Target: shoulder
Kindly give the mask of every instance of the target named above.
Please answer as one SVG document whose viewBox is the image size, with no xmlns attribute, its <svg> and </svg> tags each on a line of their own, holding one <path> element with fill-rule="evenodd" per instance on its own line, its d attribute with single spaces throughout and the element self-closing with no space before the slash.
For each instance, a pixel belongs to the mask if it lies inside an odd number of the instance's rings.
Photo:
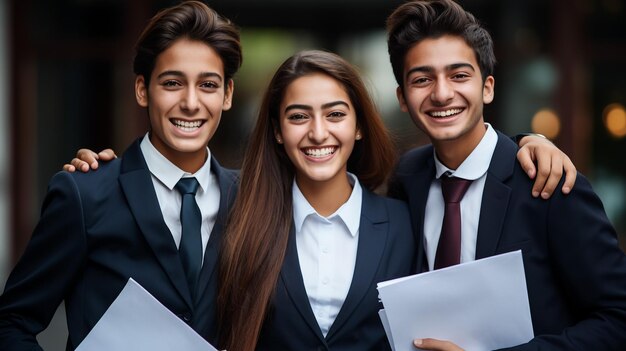
<svg viewBox="0 0 626 351">
<path fill-rule="evenodd" d="M 222 176 L 230 182 L 234 183 L 238 183 L 240 175 L 240 171 L 235 169 L 221 168 L 221 172 Z"/>
<path fill-rule="evenodd" d="M 63 171 L 58 173 L 54 177 L 60 177 L 64 174 L 71 178 L 79 187 L 83 188 L 90 187 L 94 184 L 98 184 L 103 185 L 112 182 L 117 182 L 117 179 L 120 174 L 120 169 L 122 161 L 122 158 L 117 158 L 107 162 L 100 162 L 97 170 L 90 170 L 86 173 L 77 171 L 71 173 Z"/>
<path fill-rule="evenodd" d="M 219 178 L 220 183 L 237 183 L 239 180 L 239 170 L 231 169 L 224 167 L 219 163 L 215 157 L 211 157 L 211 169 L 214 174 Z"/>
<path fill-rule="evenodd" d="M 121 160 L 116 159 L 108 162 L 101 162 L 97 170 L 91 170 L 87 173 L 79 172 L 72 172 L 60 171 L 51 178 L 48 184 L 46 198 L 46 204 L 50 201 L 76 201 L 80 203 L 84 206 L 91 201 L 97 201 L 105 199 L 114 193 L 119 186 L 118 180 Z"/>
</svg>

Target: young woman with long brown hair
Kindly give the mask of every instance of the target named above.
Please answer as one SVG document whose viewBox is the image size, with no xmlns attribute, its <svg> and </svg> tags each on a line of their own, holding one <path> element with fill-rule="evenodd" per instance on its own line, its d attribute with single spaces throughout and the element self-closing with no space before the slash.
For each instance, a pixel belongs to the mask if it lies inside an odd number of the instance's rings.
<svg viewBox="0 0 626 351">
<path fill-rule="evenodd" d="M 265 94 L 243 163 L 239 193 L 232 209 L 221 253 L 219 294 L 220 346 L 231 351 L 328 349 L 354 350 L 385 349 L 389 346 L 377 313 L 381 306 L 377 297 L 376 282 L 409 274 L 416 250 L 405 203 L 375 195 L 372 191 L 384 182 L 395 161 L 394 147 L 371 98 L 357 71 L 345 60 L 334 54 L 321 51 L 303 51 L 289 58 L 279 67 Z"/>
</svg>

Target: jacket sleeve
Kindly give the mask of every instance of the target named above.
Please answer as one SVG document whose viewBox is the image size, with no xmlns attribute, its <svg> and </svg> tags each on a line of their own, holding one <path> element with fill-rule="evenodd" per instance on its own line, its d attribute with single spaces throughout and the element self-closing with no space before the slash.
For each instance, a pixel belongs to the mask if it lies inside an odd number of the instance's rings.
<svg viewBox="0 0 626 351">
<path fill-rule="evenodd" d="M 71 290 L 76 276 L 82 268 L 86 251 L 84 216 L 78 188 L 71 175 L 61 171 L 53 177 L 49 184 L 47 193 L 43 204 L 41 216 L 24 253 L 11 273 L 6 284 L 4 293 L 0 297 L 0 350 L 10 351 L 19 350 L 41 350 L 35 336 L 47 327 L 57 308 Z"/>
<path fill-rule="evenodd" d="M 539 335 L 526 344 L 510 348 L 510 350 L 626 350 L 626 256 L 619 247 L 615 230 L 606 216 L 602 203 L 584 177 L 579 175 L 576 185 L 570 195 L 555 194 L 551 200 L 547 219 L 548 223 L 548 242 L 550 246 L 551 263 L 567 296 L 580 315 L 574 316 L 580 321 L 556 335 Z"/>
</svg>

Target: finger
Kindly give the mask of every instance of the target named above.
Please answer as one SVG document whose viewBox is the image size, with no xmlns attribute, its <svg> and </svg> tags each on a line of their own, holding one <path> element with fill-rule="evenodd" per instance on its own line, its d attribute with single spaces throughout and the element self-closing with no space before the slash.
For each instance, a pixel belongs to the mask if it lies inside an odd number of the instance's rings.
<svg viewBox="0 0 626 351">
<path fill-rule="evenodd" d="M 89 171 L 90 167 L 88 163 L 77 158 L 73 158 L 70 164 L 74 166 L 76 170 L 79 170 L 84 173 Z"/>
<path fill-rule="evenodd" d="M 569 157 L 565 156 L 563 161 L 565 174 L 565 179 L 564 183 L 562 187 L 562 192 L 565 194 L 569 194 L 575 183 L 577 175 L 576 167 L 575 166 Z"/>
<path fill-rule="evenodd" d="M 535 179 L 532 189 L 532 197 L 538 197 L 541 193 L 547 181 L 550 174 L 552 158 L 551 154 L 545 155 L 547 154 L 535 153 L 537 172 Z"/>
<path fill-rule="evenodd" d="M 63 166 L 63 170 L 71 173 L 75 172 L 76 168 L 73 165 L 69 164 L 64 164 Z"/>
<path fill-rule="evenodd" d="M 422 350 L 441 351 L 463 351 L 462 349 L 453 343 L 448 341 L 440 340 L 429 338 L 425 338 L 421 339 L 415 339 L 413 343 L 415 347 Z"/>
<path fill-rule="evenodd" d="M 553 194 L 561 179 L 563 174 L 563 166 L 561 157 L 560 155 L 551 159 L 551 166 L 550 173 L 546 182 L 541 192 L 541 196 L 543 199 L 547 199 Z"/>
<path fill-rule="evenodd" d="M 535 166 L 533 160 L 531 149 L 528 147 L 521 147 L 517 154 L 517 158 L 522 168 L 526 172 L 530 179 L 534 179 L 536 172 Z"/>
<path fill-rule="evenodd" d="M 98 155 L 99 160 L 104 161 L 109 161 L 117 157 L 117 156 L 113 150 L 111 149 L 106 149 L 99 152 Z"/>
<path fill-rule="evenodd" d="M 98 168 L 98 163 L 97 161 L 99 156 L 96 153 L 89 149 L 80 149 L 77 153 L 76 157 L 81 160 L 85 162 L 94 170 Z M 83 170 L 86 171 L 88 170 Z"/>
</svg>

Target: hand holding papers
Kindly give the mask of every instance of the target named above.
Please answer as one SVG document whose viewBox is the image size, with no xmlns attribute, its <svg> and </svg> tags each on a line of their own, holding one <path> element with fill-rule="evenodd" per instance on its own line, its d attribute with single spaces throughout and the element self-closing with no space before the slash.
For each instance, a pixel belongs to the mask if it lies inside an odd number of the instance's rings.
<svg viewBox="0 0 626 351">
<path fill-rule="evenodd" d="M 174 350 L 197 351 L 217 351 L 191 328 L 165 307 L 147 291 L 131 278 L 120 294 L 75 351 L 143 351 L 169 351 Z"/>
<path fill-rule="evenodd" d="M 386 315 L 389 324 L 385 326 L 395 351 L 415 351 L 411 341 L 417 338 L 434 338 L 453 342 L 466 350 L 490 350 L 512 346 L 527 342 L 533 338 L 533 332 L 521 251 L 517 251 L 416 275 L 379 283 L 378 288 L 385 310 L 381 312 Z"/>
</svg>

